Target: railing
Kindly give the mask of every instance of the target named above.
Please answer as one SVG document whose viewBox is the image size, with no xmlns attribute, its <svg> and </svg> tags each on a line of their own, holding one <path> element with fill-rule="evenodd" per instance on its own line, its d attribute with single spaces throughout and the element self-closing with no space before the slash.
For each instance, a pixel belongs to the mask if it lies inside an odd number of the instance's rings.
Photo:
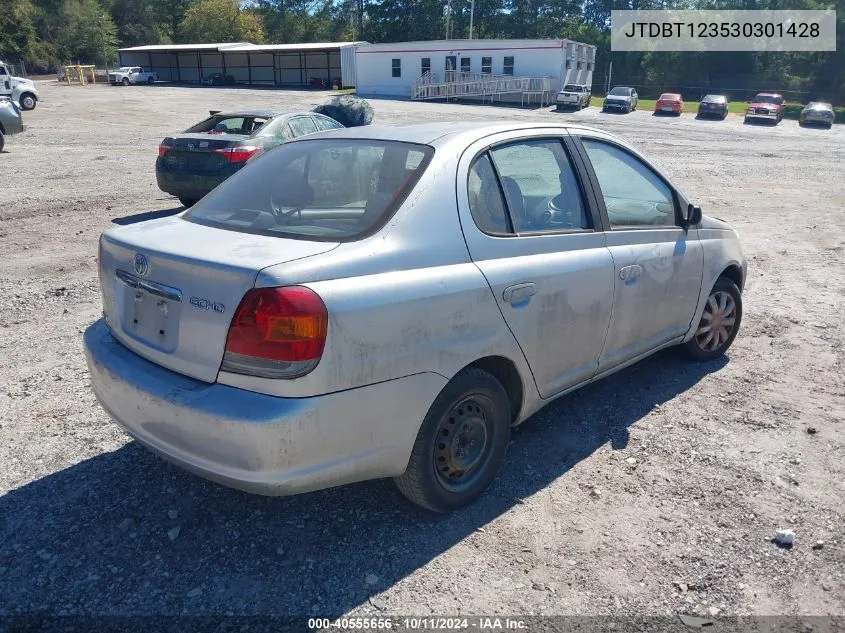
<svg viewBox="0 0 845 633">
<path fill-rule="evenodd" d="M 483 73 L 467 73 L 447 70 L 442 80 L 437 73 L 427 72 L 419 78 L 412 88 L 411 100 L 418 100 L 480 97 L 484 100 L 489 97 L 491 104 L 495 98 L 507 94 L 520 94 L 523 105 L 527 96 L 529 101 L 534 96 L 539 97 L 541 105 L 550 101 L 552 81 L 552 77 L 522 77 L 507 75 L 495 75 Z"/>
</svg>

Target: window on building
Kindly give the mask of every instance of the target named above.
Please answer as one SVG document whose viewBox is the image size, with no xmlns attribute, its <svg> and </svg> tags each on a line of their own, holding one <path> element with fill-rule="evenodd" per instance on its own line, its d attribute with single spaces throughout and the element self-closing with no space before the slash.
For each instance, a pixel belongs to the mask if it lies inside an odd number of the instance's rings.
<svg viewBox="0 0 845 633">
<path fill-rule="evenodd" d="M 492 74 L 492 57 L 482 57 L 481 72 L 485 74 Z"/>
<path fill-rule="evenodd" d="M 577 69 L 580 70 L 582 69 L 582 62 L 580 61 L 578 61 L 577 65 Z"/>
<path fill-rule="evenodd" d="M 592 64 L 591 62 L 587 62 L 587 71 L 592 70 Z"/>
<path fill-rule="evenodd" d="M 431 58 L 426 57 L 421 59 L 421 74 L 424 75 L 431 72 Z"/>
<path fill-rule="evenodd" d="M 503 75 L 514 75 L 514 56 L 505 56 L 503 63 Z"/>
<path fill-rule="evenodd" d="M 392 61 L 392 77 L 396 78 L 401 76 L 401 59 L 395 58 Z"/>
<path fill-rule="evenodd" d="M 571 67 L 571 60 L 567 59 L 566 62 L 566 69 L 570 69 Z"/>
<path fill-rule="evenodd" d="M 471 73 L 471 57 L 461 57 L 460 66 L 462 73 Z"/>
</svg>

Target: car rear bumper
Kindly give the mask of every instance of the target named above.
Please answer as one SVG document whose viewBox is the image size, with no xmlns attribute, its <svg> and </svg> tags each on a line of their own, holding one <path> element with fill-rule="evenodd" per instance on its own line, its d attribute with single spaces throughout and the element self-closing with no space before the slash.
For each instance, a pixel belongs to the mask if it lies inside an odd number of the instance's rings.
<svg viewBox="0 0 845 633">
<path fill-rule="evenodd" d="M 240 169 L 243 165 L 232 165 L 232 168 L 219 173 L 209 175 L 178 171 L 173 171 L 162 168 L 161 159 L 157 159 L 156 166 L 156 178 L 159 189 L 165 192 L 178 197 L 189 198 L 198 200 L 208 193 Z"/>
<path fill-rule="evenodd" d="M 208 479 L 249 492 L 270 495 L 287 495 L 374 478 L 398 475 L 405 471 L 419 426 L 447 379 L 435 373 L 424 373 L 351 390 L 308 398 L 280 398 L 192 379 L 145 360 L 116 341 L 102 319 L 85 330 L 84 347 L 94 393 L 108 414 L 137 441 L 171 462 Z"/>
</svg>

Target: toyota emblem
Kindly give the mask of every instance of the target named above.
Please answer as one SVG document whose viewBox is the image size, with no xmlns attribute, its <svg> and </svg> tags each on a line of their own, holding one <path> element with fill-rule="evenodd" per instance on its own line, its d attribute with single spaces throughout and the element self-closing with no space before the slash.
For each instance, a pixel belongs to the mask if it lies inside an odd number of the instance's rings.
<svg viewBox="0 0 845 633">
<path fill-rule="evenodd" d="M 145 256 L 139 253 L 134 256 L 133 264 L 134 268 L 137 275 L 142 276 L 146 276 L 149 269 L 148 262 Z"/>
</svg>

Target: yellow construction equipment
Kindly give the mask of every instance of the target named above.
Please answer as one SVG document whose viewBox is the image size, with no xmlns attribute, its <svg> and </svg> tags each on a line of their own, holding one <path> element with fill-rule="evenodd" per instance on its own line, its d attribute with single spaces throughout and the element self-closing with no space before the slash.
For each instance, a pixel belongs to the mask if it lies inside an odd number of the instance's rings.
<svg viewBox="0 0 845 633">
<path fill-rule="evenodd" d="M 90 83 L 95 83 L 96 81 L 94 66 L 92 65 L 72 65 L 63 67 L 65 73 L 64 80 L 69 84 L 78 82 L 81 85 L 86 85 L 86 73 L 90 73 Z M 75 77 L 71 76 L 75 73 Z"/>
</svg>

